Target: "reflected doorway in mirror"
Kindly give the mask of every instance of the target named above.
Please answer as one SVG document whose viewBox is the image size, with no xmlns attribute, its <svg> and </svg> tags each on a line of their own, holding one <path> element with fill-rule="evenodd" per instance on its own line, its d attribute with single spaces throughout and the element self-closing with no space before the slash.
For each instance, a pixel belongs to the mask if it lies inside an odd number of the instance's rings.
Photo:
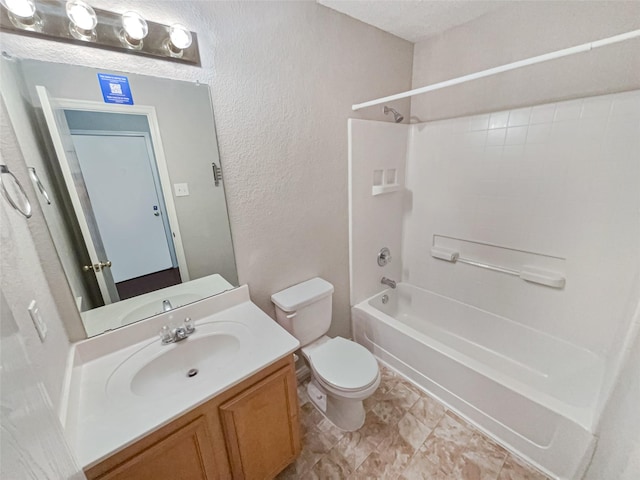
<svg viewBox="0 0 640 480">
<path fill-rule="evenodd" d="M 83 239 L 93 265 L 110 261 L 115 267 L 87 270 L 88 275 L 95 275 L 104 305 L 121 300 L 115 283 L 178 267 L 183 282 L 190 279 L 174 206 L 159 132 L 154 127 L 157 123 L 154 107 L 137 106 L 105 105 L 93 102 L 52 98 L 44 86 L 36 86 L 51 139 L 58 157 L 64 180 Z M 94 132 L 88 129 L 71 131 L 69 121 L 81 115 L 85 124 L 105 124 L 104 114 L 129 116 L 134 113 L 144 116 L 149 130 L 148 135 L 101 129 Z M 167 222 L 162 222 L 160 216 L 155 216 L 154 206 L 166 211 Z"/>
</svg>

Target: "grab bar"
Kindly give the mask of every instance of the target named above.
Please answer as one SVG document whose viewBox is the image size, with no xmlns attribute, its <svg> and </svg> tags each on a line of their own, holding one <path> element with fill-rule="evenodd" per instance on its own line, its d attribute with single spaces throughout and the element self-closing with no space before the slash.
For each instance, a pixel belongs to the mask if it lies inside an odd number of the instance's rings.
<svg viewBox="0 0 640 480">
<path fill-rule="evenodd" d="M 520 272 L 518 271 L 497 266 L 483 263 L 459 257 L 457 259 L 458 262 L 475 266 L 493 271 L 504 273 L 515 276 L 520 276 Z"/>
<path fill-rule="evenodd" d="M 27 219 L 32 216 L 32 208 L 24 188 L 14 174 L 10 171 L 6 165 L 0 165 L 0 186 L 2 190 L 2 194 L 10 205 Z M 13 199 L 2 178 L 5 174 L 10 176 L 17 187 L 22 197 L 22 209 L 18 204 L 19 202 Z"/>
<path fill-rule="evenodd" d="M 545 270 L 532 266 L 524 265 L 520 271 L 480 262 L 473 260 L 461 257 L 457 251 L 443 247 L 437 247 L 435 246 L 431 248 L 431 255 L 435 258 L 454 263 L 458 262 L 518 277 L 528 282 L 542 284 L 554 288 L 564 288 L 566 281 L 565 277 L 558 273 Z"/>
</svg>

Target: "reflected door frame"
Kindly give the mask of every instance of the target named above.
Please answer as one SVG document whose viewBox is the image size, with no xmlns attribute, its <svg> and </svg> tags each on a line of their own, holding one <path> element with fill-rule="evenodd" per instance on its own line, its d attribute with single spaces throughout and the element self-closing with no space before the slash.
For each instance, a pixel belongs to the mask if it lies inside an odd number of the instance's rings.
<svg viewBox="0 0 640 480">
<path fill-rule="evenodd" d="M 102 113 L 113 113 L 142 115 L 146 117 L 149 126 L 150 136 L 163 194 L 178 265 L 182 282 L 188 282 L 190 278 L 177 215 L 166 158 L 164 152 L 160 130 L 155 107 L 144 105 L 121 105 L 55 97 L 56 107 L 61 109 Z"/>
</svg>

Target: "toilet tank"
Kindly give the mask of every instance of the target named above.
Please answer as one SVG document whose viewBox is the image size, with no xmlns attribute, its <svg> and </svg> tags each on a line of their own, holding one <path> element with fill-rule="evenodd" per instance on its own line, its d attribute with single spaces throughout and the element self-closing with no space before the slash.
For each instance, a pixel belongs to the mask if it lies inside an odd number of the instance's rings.
<svg viewBox="0 0 640 480">
<path fill-rule="evenodd" d="M 332 315 L 332 294 L 334 290 L 332 283 L 317 277 L 288 288 L 272 295 L 271 299 L 276 307 L 276 317 L 279 324 L 300 341 L 301 346 L 305 346 L 324 335 L 330 327 Z"/>
</svg>

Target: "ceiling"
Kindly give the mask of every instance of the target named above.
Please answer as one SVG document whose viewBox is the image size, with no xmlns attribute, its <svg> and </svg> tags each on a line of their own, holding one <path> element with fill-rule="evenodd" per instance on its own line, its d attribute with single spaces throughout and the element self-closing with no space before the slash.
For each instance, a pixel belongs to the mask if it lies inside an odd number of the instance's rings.
<svg viewBox="0 0 640 480">
<path fill-rule="evenodd" d="M 499 8 L 503 8 L 511 2 L 491 0 L 376 0 L 364 1 L 360 0 L 315 0 L 320 4 L 414 43 L 472 20 Z"/>
</svg>

